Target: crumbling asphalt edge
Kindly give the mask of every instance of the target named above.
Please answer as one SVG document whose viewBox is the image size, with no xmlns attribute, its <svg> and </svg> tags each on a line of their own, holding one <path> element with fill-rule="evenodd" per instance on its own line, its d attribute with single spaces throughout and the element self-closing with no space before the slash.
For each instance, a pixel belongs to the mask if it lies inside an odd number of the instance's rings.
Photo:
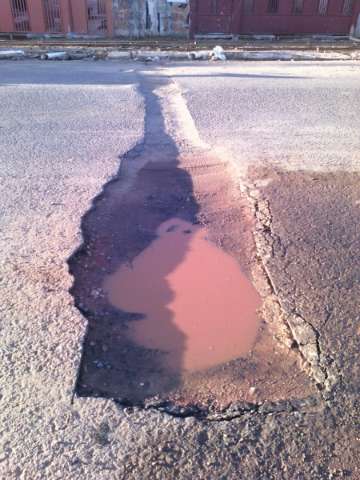
<svg viewBox="0 0 360 480">
<path fill-rule="evenodd" d="M 285 347 L 297 350 L 300 356 L 302 366 L 310 375 L 315 382 L 320 391 L 329 391 L 333 386 L 333 377 L 323 362 L 320 344 L 320 333 L 309 320 L 304 318 L 294 309 L 289 311 L 283 304 L 278 294 L 277 289 L 272 277 L 268 262 L 273 255 L 273 248 L 276 240 L 281 245 L 281 240 L 275 233 L 272 228 L 273 219 L 269 202 L 255 185 L 250 183 L 242 183 L 241 188 L 248 198 L 252 206 L 256 223 L 254 237 L 258 261 L 271 293 L 265 299 L 265 318 L 267 317 L 266 306 L 278 317 L 272 324 L 272 333 Z"/>
</svg>

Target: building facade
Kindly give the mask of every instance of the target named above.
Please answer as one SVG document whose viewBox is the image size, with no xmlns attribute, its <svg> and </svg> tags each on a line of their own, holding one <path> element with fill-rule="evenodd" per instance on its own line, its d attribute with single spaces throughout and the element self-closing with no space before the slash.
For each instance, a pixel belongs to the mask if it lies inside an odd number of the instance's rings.
<svg viewBox="0 0 360 480">
<path fill-rule="evenodd" d="M 0 32 L 28 33 L 41 34 L 67 34 L 71 33 L 110 37 L 115 36 L 126 37 L 174 35 L 189 36 L 189 6 L 187 0 L 170 1 L 166 0 L 0 0 Z"/>
<path fill-rule="evenodd" d="M 68 34 L 72 33 L 86 35 L 112 37 L 175 36 L 192 37 L 198 34 L 252 35 L 271 34 L 278 35 L 311 34 L 360 35 L 360 0 L 0 0 L 0 32 L 47 34 Z"/>
<path fill-rule="evenodd" d="M 191 8 L 192 12 L 191 34 L 219 32 L 227 34 L 264 34 L 287 35 L 322 34 L 345 35 L 353 34 L 357 31 L 360 8 L 360 0 L 229 0 L 192 0 Z"/>
</svg>

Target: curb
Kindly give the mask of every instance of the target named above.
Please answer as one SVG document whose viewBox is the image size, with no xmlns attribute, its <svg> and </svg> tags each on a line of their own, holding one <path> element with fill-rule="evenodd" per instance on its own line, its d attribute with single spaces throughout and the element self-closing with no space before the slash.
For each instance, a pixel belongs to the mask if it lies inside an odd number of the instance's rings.
<svg viewBox="0 0 360 480">
<path fill-rule="evenodd" d="M 222 61 L 226 60 L 245 61 L 321 61 L 360 60 L 360 50 L 355 49 L 350 52 L 342 53 L 330 51 L 305 50 L 267 50 L 261 51 L 222 50 L 223 55 L 220 59 L 213 50 L 191 51 L 169 51 L 127 50 L 85 49 L 76 49 L 69 48 L 62 50 L 41 49 L 39 46 L 31 49 L 17 50 L 0 50 L 0 60 L 13 60 L 34 59 L 50 61 L 81 60 L 115 60 L 122 61 L 130 60 L 148 62 L 173 61 L 198 61 L 217 60 Z"/>
</svg>

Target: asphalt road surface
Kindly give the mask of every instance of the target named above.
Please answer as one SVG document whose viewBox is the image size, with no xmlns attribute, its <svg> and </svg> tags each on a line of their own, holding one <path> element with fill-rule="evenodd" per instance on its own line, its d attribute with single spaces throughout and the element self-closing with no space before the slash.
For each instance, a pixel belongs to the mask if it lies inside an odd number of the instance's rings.
<svg viewBox="0 0 360 480">
<path fill-rule="evenodd" d="M 360 94 L 360 66 L 355 62 L 258 62 L 215 64 L 205 63 L 149 65 L 139 63 L 4 61 L 0 65 L 0 316 L 1 320 L 0 477 L 6 479 L 246 479 L 360 479 L 359 419 L 359 266 Z M 261 295 L 273 319 L 274 337 L 286 345 L 280 322 L 291 337 L 289 354 L 296 357 L 307 382 L 302 396 L 298 391 L 278 402 L 259 399 L 230 407 L 223 414 L 199 418 L 187 411 L 183 416 L 155 408 L 127 407 L 98 395 L 78 396 L 76 389 L 87 322 L 69 291 L 73 283 L 67 263 L 84 240 L 84 217 L 103 189 L 125 163 L 127 177 L 119 177 L 115 186 L 133 182 L 143 164 L 143 155 L 173 153 L 173 146 L 186 154 L 205 151 L 229 164 L 234 180 L 253 213 L 256 260 L 267 280 Z"/>
</svg>

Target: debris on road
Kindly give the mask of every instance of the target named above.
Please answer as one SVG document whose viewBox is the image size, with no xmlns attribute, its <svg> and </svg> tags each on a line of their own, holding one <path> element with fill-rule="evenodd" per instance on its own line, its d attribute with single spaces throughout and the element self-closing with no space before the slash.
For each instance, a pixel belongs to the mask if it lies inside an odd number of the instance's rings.
<svg viewBox="0 0 360 480">
<path fill-rule="evenodd" d="M 148 56 L 145 60 L 146 63 L 152 62 L 156 62 L 160 61 L 160 57 L 158 56 Z"/>
<path fill-rule="evenodd" d="M 107 53 L 107 58 L 112 59 L 129 59 L 130 57 L 130 52 L 126 51 L 111 51 Z"/>
<path fill-rule="evenodd" d="M 41 59 L 46 60 L 68 60 L 69 58 L 69 56 L 67 52 L 63 51 L 59 52 L 48 52 L 41 56 Z"/>
<path fill-rule="evenodd" d="M 216 46 L 212 51 L 210 56 L 212 60 L 217 60 L 224 61 L 226 60 L 226 56 L 224 50 L 221 46 Z"/>
<path fill-rule="evenodd" d="M 210 56 L 210 52 L 206 50 L 207 51 L 195 51 L 189 52 L 188 57 L 191 60 L 208 60 Z"/>
<path fill-rule="evenodd" d="M 92 44 L 80 44 L 62 41 L 56 44 L 7 42 L 2 45 L 3 50 L 0 49 L 0 59 L 16 60 L 21 59 L 62 60 L 78 60 L 82 59 L 103 60 L 135 60 L 149 62 L 195 60 L 202 61 L 213 60 L 217 61 L 234 60 L 282 60 L 286 61 L 303 60 L 360 60 L 360 53 L 359 44 L 355 42 L 349 42 L 341 45 L 329 44 L 309 44 L 303 41 L 298 43 L 284 43 L 275 41 L 259 44 L 260 40 L 249 43 L 244 42 L 224 44 L 223 46 L 205 43 L 203 48 L 197 43 L 184 44 L 180 42 L 169 45 L 165 43 L 158 43 L 154 48 L 149 42 L 145 44 L 134 41 L 106 46 L 99 42 Z"/>
<path fill-rule="evenodd" d="M 0 59 L 16 59 L 20 58 L 25 57 L 25 53 L 24 50 L 0 50 Z"/>
</svg>

